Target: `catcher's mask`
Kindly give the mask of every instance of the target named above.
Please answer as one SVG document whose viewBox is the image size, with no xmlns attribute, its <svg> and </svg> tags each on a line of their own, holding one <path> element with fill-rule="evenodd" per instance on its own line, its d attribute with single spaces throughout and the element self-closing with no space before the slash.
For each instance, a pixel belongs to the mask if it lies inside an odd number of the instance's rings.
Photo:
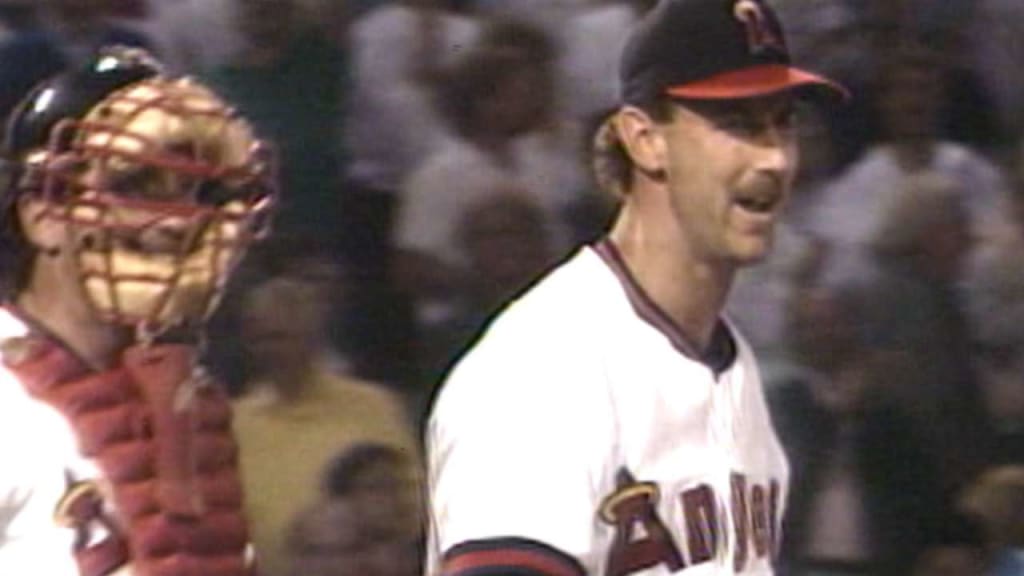
<svg viewBox="0 0 1024 576">
<path fill-rule="evenodd" d="M 18 187 L 37 196 L 44 206 L 40 218 L 52 218 L 65 223 L 75 269 L 88 302 L 103 320 L 134 327 L 142 337 L 154 336 L 176 327 L 198 326 L 214 310 L 229 276 L 251 242 L 265 233 L 275 198 L 274 162 L 267 146 L 256 138 L 250 126 L 209 89 L 188 78 L 171 79 L 156 73 L 123 85 L 103 96 L 81 116 L 58 119 L 49 130 L 44 145 L 23 156 Z M 45 89 L 33 99 L 35 103 L 46 100 Z"/>
</svg>

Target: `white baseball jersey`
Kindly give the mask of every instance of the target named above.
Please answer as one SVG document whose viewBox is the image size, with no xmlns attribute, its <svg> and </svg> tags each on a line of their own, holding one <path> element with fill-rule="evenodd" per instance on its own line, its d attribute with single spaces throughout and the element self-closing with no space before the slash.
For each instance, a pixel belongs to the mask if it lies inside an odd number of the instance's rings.
<svg viewBox="0 0 1024 576">
<path fill-rule="evenodd" d="M 76 493 L 87 496 L 74 488 L 97 478 L 99 473 L 95 464 L 80 455 L 74 435 L 66 419 L 49 405 L 31 397 L 13 373 L 0 364 L 0 460 L 3 464 L 0 474 L 0 574 L 13 576 L 33 574 L 52 576 L 77 576 L 81 574 L 73 553 L 78 533 L 75 527 L 58 523 L 58 507 L 71 505 Z M 5 310 L 0 309 L 0 342 L 25 335 L 28 331 L 25 325 Z M 97 523 L 96 532 L 90 536 L 99 540 L 107 536 L 103 527 Z"/>
<path fill-rule="evenodd" d="M 770 421 L 753 355 L 730 323 L 723 319 L 717 330 L 718 354 L 701 359 L 668 317 L 656 307 L 630 275 L 613 244 L 607 241 L 582 250 L 509 307 L 449 375 L 434 407 L 428 430 L 430 533 L 427 574 L 431 576 L 506 574 L 566 575 L 771 574 L 786 494 L 789 467 Z"/>
</svg>

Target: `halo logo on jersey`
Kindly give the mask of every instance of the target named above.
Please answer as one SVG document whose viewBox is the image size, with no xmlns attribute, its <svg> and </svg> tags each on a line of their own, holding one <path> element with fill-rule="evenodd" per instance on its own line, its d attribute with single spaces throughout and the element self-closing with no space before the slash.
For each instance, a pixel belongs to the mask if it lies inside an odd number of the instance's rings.
<svg viewBox="0 0 1024 576">
<path fill-rule="evenodd" d="M 99 576 L 110 574 L 130 560 L 127 544 L 119 533 L 113 520 L 109 517 L 104 509 L 104 498 L 96 481 L 89 480 L 75 481 L 70 471 L 65 471 L 65 478 L 67 485 L 66 491 L 58 503 L 54 512 L 54 522 L 75 530 L 73 552 L 82 576 Z"/>
<path fill-rule="evenodd" d="M 682 556 L 674 544 L 671 535 L 659 517 L 656 508 L 660 493 L 656 484 L 646 482 L 638 483 L 629 471 L 623 468 L 617 474 L 618 489 L 603 501 L 600 508 L 600 516 L 603 521 L 615 527 L 615 538 L 608 554 L 607 576 L 624 576 L 660 564 L 665 564 L 674 571 L 682 569 L 685 565 Z"/>
<path fill-rule="evenodd" d="M 720 559 L 731 563 L 736 573 L 747 569 L 755 558 L 767 558 L 777 550 L 777 535 L 779 484 L 774 480 L 767 484 L 752 483 L 742 474 L 732 474 L 727 506 L 709 484 L 700 484 L 681 493 L 674 502 L 662 501 L 660 488 L 654 483 L 636 481 L 628 470 L 622 469 L 618 474 L 616 491 L 604 499 L 599 510 L 601 520 L 615 529 L 614 537 L 607 559 L 607 576 L 626 576 L 660 565 L 674 572 L 684 568 Z M 683 521 L 681 526 L 667 526 L 658 512 L 659 505 L 681 506 Z M 727 541 L 731 541 L 731 558 L 727 559 Z M 725 514 L 731 514 L 731 523 L 726 522 Z M 733 538 L 725 538 L 729 529 Z"/>
</svg>

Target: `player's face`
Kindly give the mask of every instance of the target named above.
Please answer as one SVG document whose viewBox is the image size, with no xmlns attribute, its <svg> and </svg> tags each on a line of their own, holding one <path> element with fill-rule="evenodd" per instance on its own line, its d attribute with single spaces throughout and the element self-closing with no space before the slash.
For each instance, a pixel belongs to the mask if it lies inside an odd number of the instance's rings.
<svg viewBox="0 0 1024 576">
<path fill-rule="evenodd" d="M 798 160 L 794 122 L 794 102 L 789 94 L 741 100 L 688 102 L 673 106 L 672 121 L 661 126 L 665 142 L 665 176 L 676 223 L 694 257 L 705 260 L 724 261 L 734 265 L 745 265 L 762 259 L 771 247 L 774 229 L 791 188 Z"/>
<path fill-rule="evenodd" d="M 87 197 L 85 202 L 73 204 L 67 250 L 76 254 L 76 269 L 89 302 L 102 318 L 119 322 L 148 321 L 152 328 L 202 320 L 212 306 L 226 275 L 240 256 L 239 248 L 243 245 L 247 207 L 241 202 L 232 202 L 215 212 L 182 215 L 133 206 L 107 206 L 89 203 Z"/>
<path fill-rule="evenodd" d="M 70 280 L 80 284 L 87 302 L 103 321 L 154 331 L 177 325 L 197 326 L 214 307 L 229 274 L 257 232 L 259 223 L 270 206 L 271 194 L 262 179 L 267 167 L 253 155 L 259 148 L 247 124 L 235 118 L 211 92 L 191 82 L 154 79 L 117 92 L 95 108 L 83 121 L 63 123 L 58 129 L 73 138 L 70 151 L 49 150 L 39 156 L 47 165 L 42 197 L 50 227 L 61 231 L 58 252 L 67 256 Z"/>
</svg>

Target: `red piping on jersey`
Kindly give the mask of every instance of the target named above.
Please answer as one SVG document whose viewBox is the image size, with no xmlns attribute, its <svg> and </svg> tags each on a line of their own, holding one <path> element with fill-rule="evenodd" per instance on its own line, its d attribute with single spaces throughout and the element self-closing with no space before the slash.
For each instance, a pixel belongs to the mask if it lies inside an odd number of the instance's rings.
<svg viewBox="0 0 1024 576">
<path fill-rule="evenodd" d="M 549 576 L 582 576 L 580 571 L 560 560 L 536 551 L 522 550 L 493 550 L 468 551 L 447 559 L 442 566 L 442 576 L 455 576 L 464 571 L 492 567 L 496 569 L 507 568 L 525 569 Z"/>
<path fill-rule="evenodd" d="M 636 280 L 616 246 L 606 237 L 594 244 L 593 248 L 620 281 L 632 306 L 639 317 L 647 322 L 668 338 L 673 347 L 686 356 L 705 365 L 717 376 L 726 370 L 736 359 L 736 344 L 728 327 L 720 318 L 717 322 L 712 335 L 712 340 L 707 354 L 701 354 L 674 321 L 653 301 Z"/>
</svg>

